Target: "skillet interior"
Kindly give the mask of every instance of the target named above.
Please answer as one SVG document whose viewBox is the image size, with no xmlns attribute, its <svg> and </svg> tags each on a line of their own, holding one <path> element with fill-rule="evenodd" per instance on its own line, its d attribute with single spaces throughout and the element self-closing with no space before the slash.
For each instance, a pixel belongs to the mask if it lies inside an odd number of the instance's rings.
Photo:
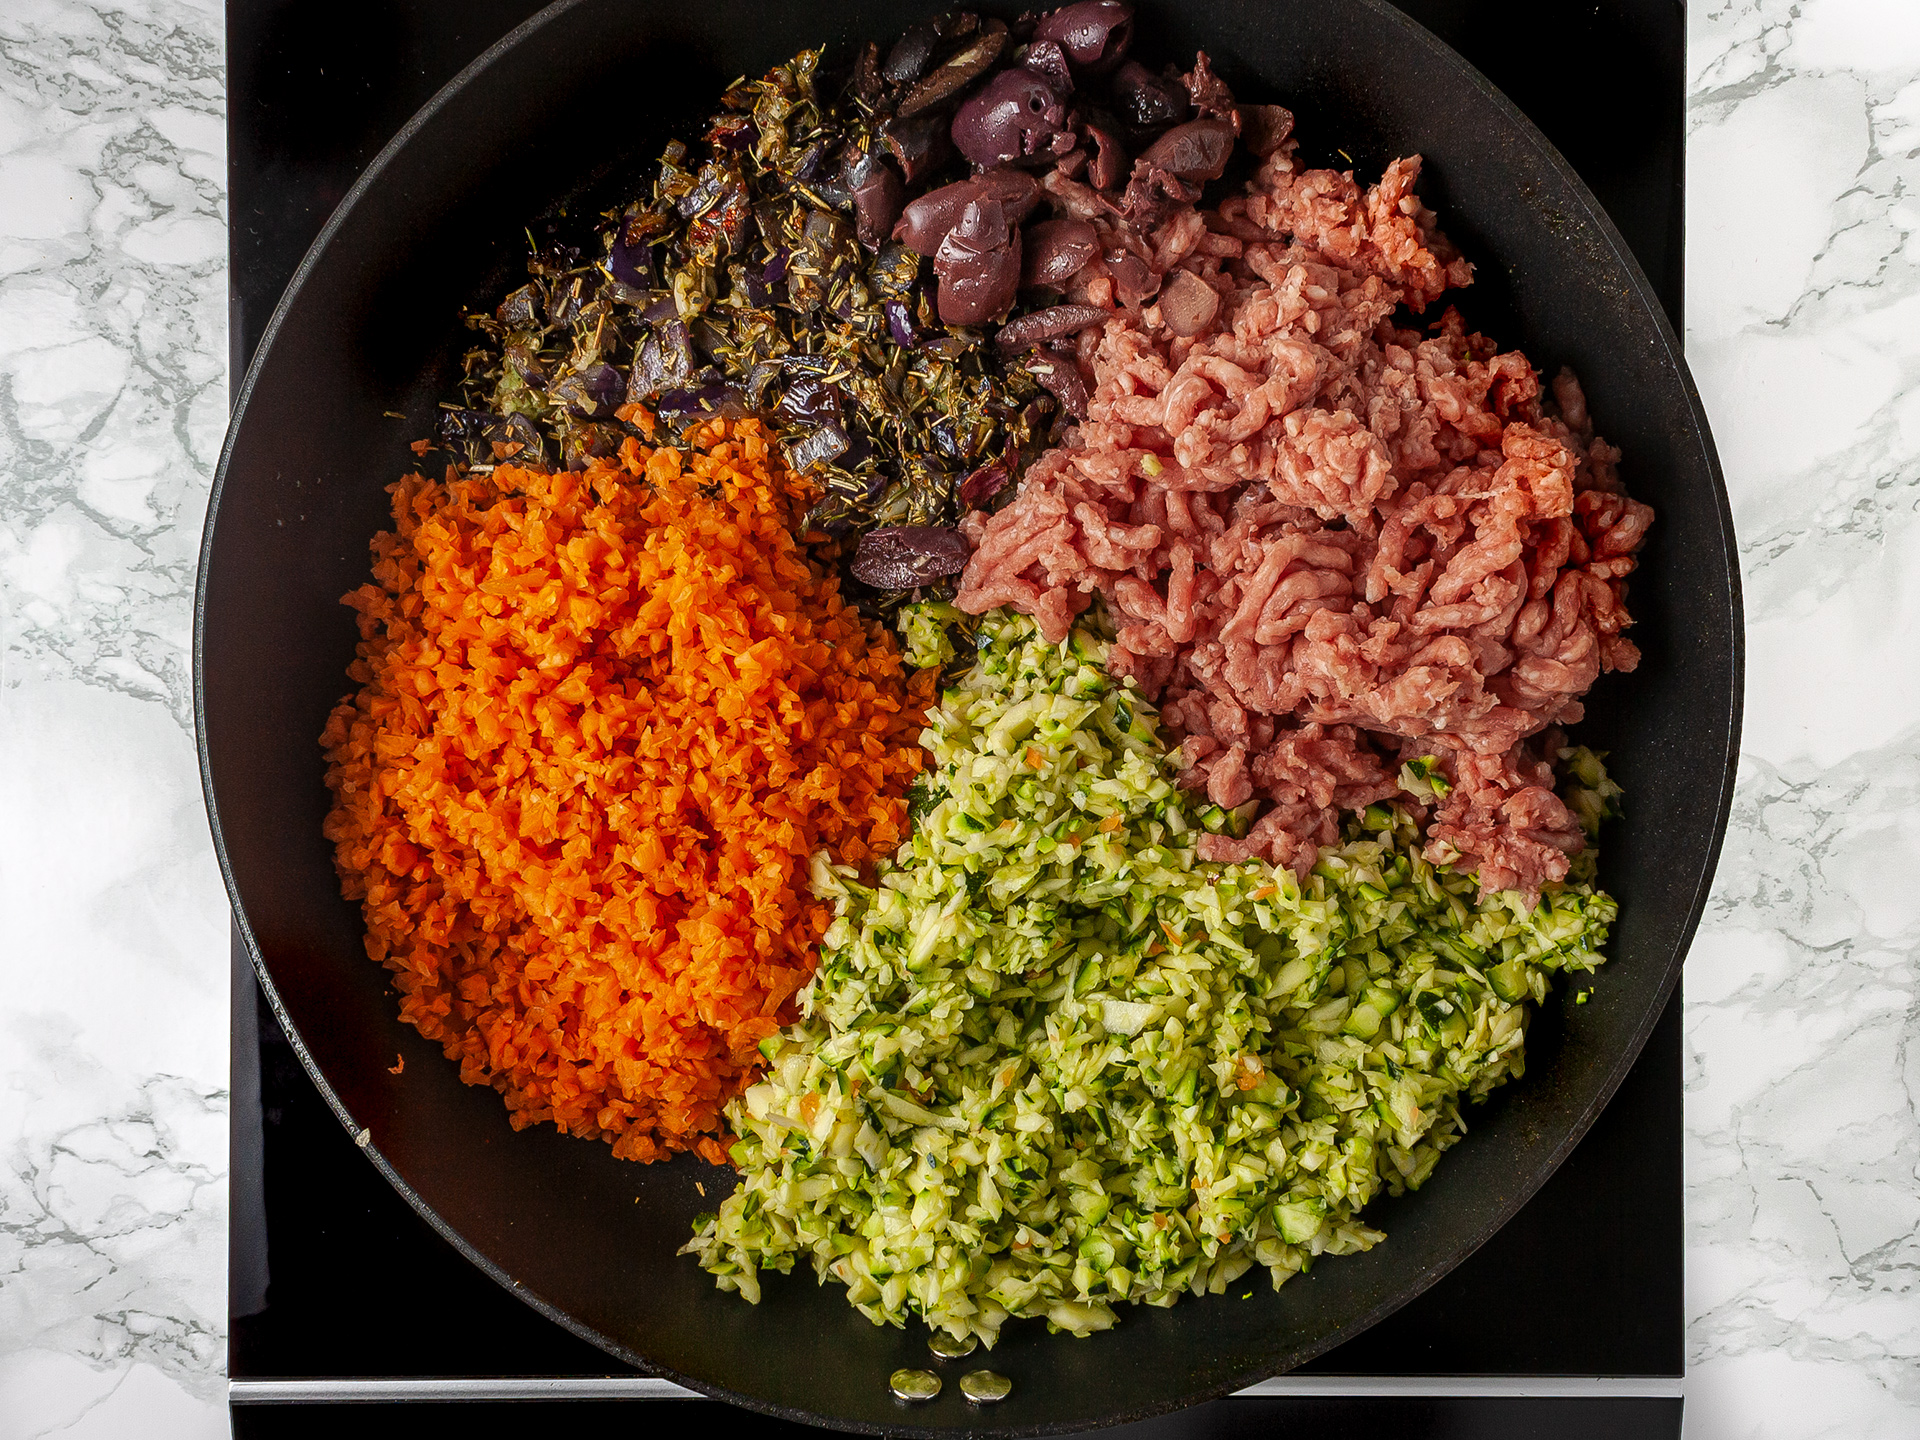
<svg viewBox="0 0 1920 1440">
<path fill-rule="evenodd" d="M 237 404 L 203 556 L 198 659 L 202 757 L 221 858 L 270 997 L 316 1079 L 392 1181 L 470 1256 L 535 1304 L 623 1358 L 767 1410 L 892 1434 L 979 1427 L 1025 1432 L 1119 1422 L 1198 1400 L 1301 1362 L 1405 1302 L 1489 1236 L 1545 1179 L 1624 1076 L 1673 982 L 1710 876 L 1728 799 L 1739 690 L 1738 604 L 1724 498 L 1696 399 L 1648 288 L 1596 204 L 1525 121 L 1424 32 L 1372 1 L 1143 6 L 1142 49 L 1172 59 L 1203 45 L 1242 96 L 1293 105 L 1309 145 L 1344 150 L 1364 176 L 1398 152 L 1428 155 L 1423 193 L 1479 269 L 1468 317 L 1549 370 L 1570 362 L 1584 377 L 1602 432 L 1625 448 L 1628 483 L 1661 514 L 1632 591 L 1644 666 L 1597 689 L 1582 739 L 1611 751 L 1632 808 L 1607 834 L 1603 876 L 1624 909 L 1594 1003 L 1539 1017 L 1526 1078 L 1468 1117 L 1474 1130 L 1424 1194 L 1372 1208 L 1390 1243 L 1252 1299 L 1129 1313 L 1116 1332 L 1082 1344 L 1020 1326 L 993 1355 L 1015 1396 L 985 1415 L 947 1396 L 905 1413 L 884 1394 L 886 1372 L 925 1357 L 919 1336 L 875 1329 L 808 1277 L 774 1285 L 758 1310 L 723 1295 L 674 1251 L 724 1175 L 690 1160 L 642 1168 L 547 1132 L 512 1133 L 493 1094 L 462 1086 L 437 1051 L 397 1021 L 384 973 L 364 959 L 358 911 L 340 900 L 319 823 L 326 804 L 315 737 L 345 682 L 354 626 L 336 597 L 366 578 L 366 540 L 386 522 L 384 486 L 405 467 L 462 349 L 459 307 L 498 295 L 521 266 L 521 227 L 566 196 L 580 202 L 646 165 L 675 119 L 685 134 L 725 82 L 823 39 L 889 36 L 930 5 L 846 4 L 827 17 L 727 0 L 691 12 L 605 0 L 573 0 L 508 38 L 424 111 L 358 185 L 296 276 Z"/>
</svg>

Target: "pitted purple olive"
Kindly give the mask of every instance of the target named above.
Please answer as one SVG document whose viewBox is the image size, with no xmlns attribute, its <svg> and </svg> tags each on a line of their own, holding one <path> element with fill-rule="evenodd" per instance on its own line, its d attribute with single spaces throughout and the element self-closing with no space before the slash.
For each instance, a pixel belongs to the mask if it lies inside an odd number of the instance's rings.
<svg viewBox="0 0 1920 1440">
<path fill-rule="evenodd" d="M 1006 245 L 1013 230 L 1012 223 L 999 199 L 992 195 L 976 194 L 965 206 L 945 239 L 963 248 L 981 251 Z M 948 249 L 947 243 L 943 241 L 942 249 Z"/>
<path fill-rule="evenodd" d="M 940 38 L 937 20 L 926 20 L 907 29 L 894 44 L 880 68 L 880 74 L 895 84 L 910 85 L 918 81 L 926 72 Z"/>
<path fill-rule="evenodd" d="M 1128 61 L 1119 68 L 1110 84 L 1114 108 L 1125 123 L 1141 130 L 1157 129 L 1179 123 L 1187 116 L 1190 106 L 1189 92 L 1178 78 L 1157 75 L 1136 61 Z"/>
<path fill-rule="evenodd" d="M 977 166 L 989 167 L 1041 151 L 1066 125 L 1065 105 L 1060 95 L 1043 75 L 1031 70 L 1015 69 L 1001 72 L 961 105 L 952 122 L 951 136 L 958 150 Z"/>
<path fill-rule="evenodd" d="M 1028 227 L 1023 236 L 1023 265 L 1021 281 L 1023 287 L 1061 288 L 1098 254 L 1098 238 L 1093 226 L 1087 221 L 1064 217 L 1040 222 Z"/>
<path fill-rule="evenodd" d="M 854 158 L 844 170 L 844 185 L 851 195 L 856 217 L 855 233 L 861 243 L 872 249 L 878 249 L 889 237 L 905 203 L 905 186 L 893 168 L 876 154 L 863 153 Z"/>
<path fill-rule="evenodd" d="M 1128 157 L 1118 138 L 1109 131 L 1097 125 L 1089 124 L 1085 127 L 1088 138 L 1095 144 L 1095 154 L 1088 172 L 1088 183 L 1096 190 L 1112 190 L 1126 178 L 1128 171 Z"/>
<path fill-rule="evenodd" d="M 856 579 L 879 590 L 899 590 L 920 587 L 948 575 L 957 574 L 966 567 L 969 551 L 966 540 L 954 529 L 931 526 L 894 526 L 875 529 L 862 536 L 849 568 Z"/>
<path fill-rule="evenodd" d="M 965 90 L 992 68 L 1006 44 L 1006 32 L 983 33 L 929 74 L 903 98 L 896 113 L 899 118 L 907 119 L 944 105 Z"/>
<path fill-rule="evenodd" d="M 1008 168 L 996 168 L 983 171 L 972 178 L 971 182 L 982 195 L 990 196 L 1000 203 L 1010 223 L 1017 225 L 1025 221 L 1039 202 L 1044 188 L 1034 175 L 1026 171 Z"/>
<path fill-rule="evenodd" d="M 1220 300 L 1219 293 L 1197 275 L 1185 270 L 1176 270 L 1164 280 L 1158 298 L 1158 305 L 1163 323 L 1175 336 L 1190 337 L 1204 333 L 1211 325 L 1218 311 Z"/>
<path fill-rule="evenodd" d="M 1072 72 L 1066 53 L 1056 41 L 1036 39 L 1027 46 L 1020 66 L 1045 77 L 1055 90 L 1062 95 L 1070 94 L 1074 88 Z"/>
<path fill-rule="evenodd" d="M 986 197 L 997 199 L 1010 223 L 1018 223 L 1032 211 L 1042 191 L 1039 182 L 1031 175 L 1022 171 L 997 169 L 930 191 L 906 205 L 893 232 L 893 238 L 920 255 L 934 256 L 970 201 Z"/>
<path fill-rule="evenodd" d="M 1133 27 L 1133 9 L 1117 0 L 1080 0 L 1041 18 L 1035 30 L 1035 38 L 1057 42 L 1077 67 L 1089 74 L 1103 73 L 1121 62 L 1131 42 Z"/>
<path fill-rule="evenodd" d="M 939 280 L 938 311 L 942 323 L 955 326 L 977 326 L 1006 314 L 1017 294 L 1021 265 L 1020 232 L 1009 222 L 999 201 L 990 197 L 971 200 L 936 251 L 934 269 Z"/>
<path fill-rule="evenodd" d="M 1075 419 L 1086 419 L 1089 410 L 1090 392 L 1076 362 L 1072 357 L 1053 350 L 1043 350 L 1026 361 L 1026 368 L 1055 399 L 1066 414 Z"/>
<path fill-rule="evenodd" d="M 1105 324 L 1113 312 L 1097 306 L 1065 304 L 1051 307 L 1022 316 L 1005 324 L 996 335 L 996 343 L 1005 349 L 1018 350 L 1076 335 L 1091 326 Z"/>
<path fill-rule="evenodd" d="M 1158 284 L 1157 278 L 1144 260 L 1130 253 L 1109 254 L 1106 260 L 1108 272 L 1113 282 L 1116 296 L 1122 304 L 1129 307 L 1139 305 L 1153 294 Z"/>
<path fill-rule="evenodd" d="M 1294 121 L 1293 113 L 1279 105 L 1243 105 L 1238 108 L 1242 124 L 1242 137 L 1251 153 L 1264 158 L 1279 150 L 1292 133 Z"/>
<path fill-rule="evenodd" d="M 1230 158 L 1237 138 L 1234 127 L 1225 121 L 1202 119 L 1188 122 L 1169 130 L 1141 155 L 1139 165 L 1165 171 L 1184 180 L 1195 181 L 1216 179 L 1223 173 Z"/>
<path fill-rule="evenodd" d="M 915 185 L 946 162 L 953 152 L 947 115 L 932 111 L 907 121 L 897 117 L 886 122 L 880 129 L 881 138 L 897 163 L 909 186 Z"/>
<path fill-rule="evenodd" d="M 959 219 L 967 204 L 979 197 L 971 179 L 941 187 L 915 199 L 905 206 L 893 232 L 893 238 L 915 253 L 930 257 L 938 251 L 940 244 Z"/>
</svg>

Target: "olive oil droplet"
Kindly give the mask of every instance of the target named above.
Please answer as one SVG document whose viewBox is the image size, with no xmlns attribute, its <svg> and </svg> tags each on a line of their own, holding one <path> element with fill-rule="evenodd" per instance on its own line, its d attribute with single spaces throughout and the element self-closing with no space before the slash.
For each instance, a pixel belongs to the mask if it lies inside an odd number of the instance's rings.
<svg viewBox="0 0 1920 1440">
<path fill-rule="evenodd" d="M 938 1331 L 929 1339 L 929 1351 L 939 1359 L 957 1359 L 972 1354 L 978 1346 L 978 1337 L 972 1334 L 956 1338 L 946 1331 Z"/>
<path fill-rule="evenodd" d="M 943 1386 L 938 1376 L 928 1370 L 903 1368 L 894 1372 L 890 1378 L 890 1388 L 895 1396 L 905 1401 L 920 1402 L 935 1399 Z"/>
<path fill-rule="evenodd" d="M 963 1376 L 960 1382 L 960 1389 L 967 1400 L 976 1404 L 994 1403 L 1004 1399 L 1010 1394 L 1012 1387 L 1010 1379 L 991 1371 L 983 1369 L 970 1372 Z"/>
</svg>

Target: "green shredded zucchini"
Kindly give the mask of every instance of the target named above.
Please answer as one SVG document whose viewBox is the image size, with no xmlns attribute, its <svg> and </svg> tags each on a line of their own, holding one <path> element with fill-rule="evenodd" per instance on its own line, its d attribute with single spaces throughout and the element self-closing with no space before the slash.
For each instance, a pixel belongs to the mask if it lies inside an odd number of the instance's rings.
<svg viewBox="0 0 1920 1440">
<path fill-rule="evenodd" d="M 1595 968 L 1616 906 L 1587 882 L 1548 886 L 1530 913 L 1516 894 L 1480 898 L 1474 877 L 1427 863 L 1413 819 L 1399 806 L 1372 806 L 1302 881 L 1265 863 L 1200 864 L 1191 845 L 1207 818 L 1190 814 L 1145 698 L 1104 673 L 1105 642 L 1085 629 L 1050 647 L 1026 618 L 999 613 L 981 622 L 976 666 L 931 715 L 915 831 L 872 886 L 817 859 L 814 885 L 836 908 L 799 1021 L 774 1041 L 768 1075 L 729 1108 L 741 1183 L 686 1246 L 725 1288 L 757 1301 L 762 1271 L 785 1272 L 804 1257 L 876 1323 L 925 1322 L 991 1344 L 1009 1317 L 1037 1317 L 1080 1336 L 1111 1326 L 1121 1303 L 1171 1304 L 1184 1293 L 1217 1293 L 1256 1265 L 1278 1285 L 1322 1256 L 1364 1251 L 1385 1238 L 1360 1213 L 1374 1194 L 1420 1186 L 1463 1131 L 1459 1107 L 1521 1072 L 1528 1015 L 1556 971 Z"/>
</svg>

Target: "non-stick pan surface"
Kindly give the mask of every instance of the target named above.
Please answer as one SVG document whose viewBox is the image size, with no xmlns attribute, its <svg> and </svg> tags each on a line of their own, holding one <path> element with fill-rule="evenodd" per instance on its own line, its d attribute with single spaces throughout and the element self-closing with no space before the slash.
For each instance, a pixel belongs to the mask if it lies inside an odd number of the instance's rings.
<svg viewBox="0 0 1920 1440">
<path fill-rule="evenodd" d="M 1013 1397 L 988 1412 L 966 1406 L 952 1380 L 935 1403 L 904 1410 L 885 1388 L 893 1368 L 927 1363 L 924 1333 L 875 1328 L 808 1275 L 770 1283 L 758 1308 L 724 1295 L 677 1249 L 730 1177 L 689 1158 L 643 1167 L 544 1129 L 515 1133 L 493 1091 L 463 1086 L 436 1048 L 400 1023 L 384 971 L 366 959 L 358 910 L 341 899 L 320 825 L 327 806 L 317 736 L 346 682 L 356 629 L 338 597 L 368 578 L 368 539 L 388 522 L 385 494 L 457 373 L 463 304 L 492 304 L 522 266 L 526 227 L 568 201 L 575 216 L 640 172 L 670 134 L 690 135 L 724 84 L 823 41 L 890 37 L 935 3 L 852 0 L 830 6 L 565 0 L 500 42 L 418 115 L 356 185 L 295 275 L 238 398 L 203 547 L 195 650 L 201 761 L 220 859 L 265 991 L 319 1086 L 391 1182 L 464 1253 L 531 1304 L 626 1361 L 758 1409 L 877 1433 L 1050 1432 L 1123 1422 L 1209 1398 L 1303 1362 L 1402 1305 L 1466 1256 L 1518 1209 L 1580 1138 L 1631 1065 L 1670 992 L 1705 898 L 1730 800 L 1740 689 L 1740 618 L 1731 522 L 1699 401 L 1649 287 L 1599 206 L 1535 128 L 1457 56 L 1378 0 L 1214 0 L 1142 5 L 1140 53 L 1169 61 L 1205 48 L 1242 97 L 1291 105 L 1312 159 L 1346 156 L 1365 178 L 1399 153 L 1428 158 L 1422 191 L 1479 271 L 1462 304 L 1470 319 L 1550 372 L 1568 363 L 1583 377 L 1600 431 L 1624 448 L 1627 483 L 1659 516 L 1631 590 L 1643 666 L 1600 682 L 1579 738 L 1608 752 L 1630 805 L 1604 837 L 1602 879 L 1622 903 L 1611 956 L 1585 1006 L 1550 1001 L 1534 1025 L 1526 1076 L 1468 1115 L 1472 1130 L 1422 1193 L 1369 1209 L 1390 1241 L 1272 1291 L 1256 1274 L 1228 1296 L 1127 1312 L 1115 1331 L 1083 1341 L 1013 1325 L 990 1362 L 1014 1381 Z"/>
</svg>

